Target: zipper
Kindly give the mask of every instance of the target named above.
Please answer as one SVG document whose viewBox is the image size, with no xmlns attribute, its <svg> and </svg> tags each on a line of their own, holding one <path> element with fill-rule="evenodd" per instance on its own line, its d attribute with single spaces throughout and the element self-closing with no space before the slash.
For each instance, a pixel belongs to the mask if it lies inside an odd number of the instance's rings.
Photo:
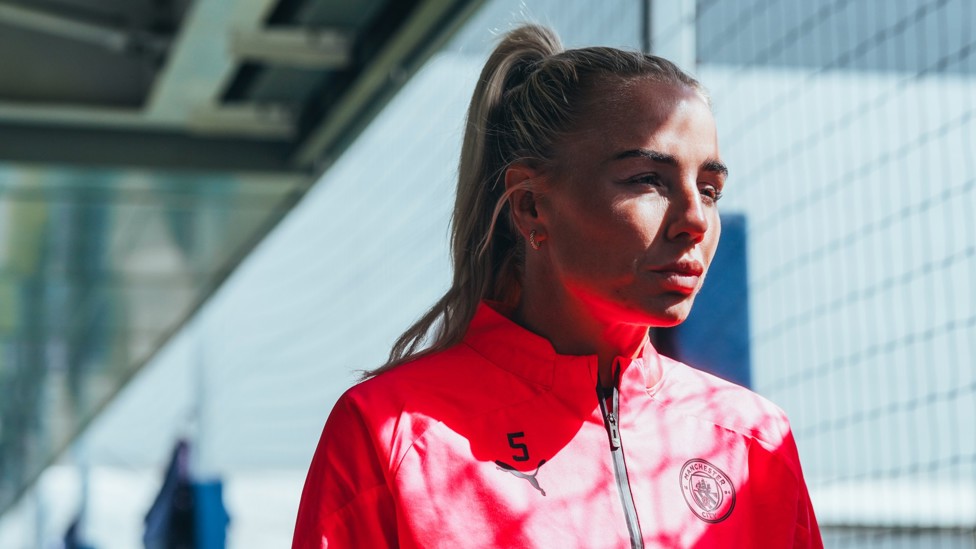
<svg viewBox="0 0 976 549">
<path fill-rule="evenodd" d="M 619 393 L 618 388 L 620 371 L 618 367 L 614 373 L 613 385 L 609 388 L 603 388 L 598 381 L 596 389 L 601 410 L 608 435 L 616 482 L 630 537 L 631 549 L 643 549 L 643 539 L 632 494 L 630 488 L 627 470 L 624 458 L 619 428 Z"/>
</svg>

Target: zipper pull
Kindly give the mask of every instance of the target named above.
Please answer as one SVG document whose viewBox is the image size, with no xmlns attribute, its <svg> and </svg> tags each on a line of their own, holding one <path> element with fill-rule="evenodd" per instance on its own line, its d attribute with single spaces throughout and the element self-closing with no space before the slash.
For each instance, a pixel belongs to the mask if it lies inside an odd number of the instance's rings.
<svg viewBox="0 0 976 549">
<path fill-rule="evenodd" d="M 620 372 L 619 365 L 615 365 L 615 369 L 613 377 L 613 385 L 608 388 L 601 386 L 598 381 L 596 390 L 601 410 L 610 441 L 611 450 L 617 450 L 621 448 L 621 442 L 617 415 L 619 403 L 619 392 L 618 388 Z"/>
<path fill-rule="evenodd" d="M 606 414 L 606 423 L 611 442 L 611 446 L 613 450 L 620 448 L 620 435 L 616 417 L 613 411 Z"/>
</svg>

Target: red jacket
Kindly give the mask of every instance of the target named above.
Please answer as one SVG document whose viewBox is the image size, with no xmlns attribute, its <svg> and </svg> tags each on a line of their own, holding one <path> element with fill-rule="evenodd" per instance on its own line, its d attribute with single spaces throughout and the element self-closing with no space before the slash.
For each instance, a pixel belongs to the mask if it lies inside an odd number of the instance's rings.
<svg viewBox="0 0 976 549">
<path fill-rule="evenodd" d="M 712 548 L 821 548 L 822 544 L 787 419 L 779 408 L 754 393 L 657 354 L 649 343 L 638 359 L 618 359 L 619 390 L 597 394 L 597 358 L 557 355 L 548 341 L 523 329 L 486 305 L 480 307 L 463 342 L 449 350 L 413 361 L 351 388 L 339 399 L 328 420 L 310 468 L 300 506 L 293 545 L 297 549 L 332 547 L 379 548 L 383 547 Z M 648 387 L 645 379 L 660 379 Z"/>
</svg>

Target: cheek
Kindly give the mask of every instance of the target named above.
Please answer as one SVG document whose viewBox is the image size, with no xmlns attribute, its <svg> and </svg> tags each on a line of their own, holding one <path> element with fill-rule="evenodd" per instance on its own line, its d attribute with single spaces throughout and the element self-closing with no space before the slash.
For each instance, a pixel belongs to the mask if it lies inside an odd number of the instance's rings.
<svg viewBox="0 0 976 549">
<path fill-rule="evenodd" d="M 578 210 L 576 215 L 562 219 L 558 228 L 559 238 L 566 239 L 559 247 L 563 252 L 557 260 L 567 267 L 577 271 L 585 271 L 597 276 L 601 273 L 615 278 L 623 275 L 622 270 L 630 272 L 637 268 L 658 236 L 665 207 L 660 201 L 628 200 L 616 202 L 608 201 L 599 206 L 594 203 L 584 210 Z"/>
<path fill-rule="evenodd" d="M 607 221 L 608 238 L 611 242 L 619 256 L 626 256 L 632 260 L 638 260 L 649 251 L 654 249 L 655 242 L 660 240 L 667 208 L 667 202 L 652 195 L 636 198 L 630 198 L 615 204 Z"/>
<path fill-rule="evenodd" d="M 606 208 L 600 208 L 595 204 L 588 207 L 582 204 L 572 208 L 563 209 L 550 227 L 552 242 L 552 259 L 558 269 L 571 276 L 593 274 L 605 267 L 615 247 L 616 236 L 615 225 L 618 223 Z"/>
</svg>

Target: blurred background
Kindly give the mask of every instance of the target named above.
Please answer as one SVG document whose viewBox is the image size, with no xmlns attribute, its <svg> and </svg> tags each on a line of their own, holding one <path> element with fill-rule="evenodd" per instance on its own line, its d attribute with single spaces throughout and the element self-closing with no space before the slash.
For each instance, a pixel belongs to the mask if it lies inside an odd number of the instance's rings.
<svg viewBox="0 0 976 549">
<path fill-rule="evenodd" d="M 669 352 L 745 384 L 779 404 L 790 416 L 827 546 L 848 548 L 975 548 L 976 532 L 976 6 L 968 0 L 64 0 L 0 1 L 0 305 L 0 548 L 288 547 L 306 469 L 331 405 L 362 371 L 382 363 L 393 340 L 448 287 L 447 233 L 465 107 L 487 54 L 503 32 L 526 20 L 552 26 L 568 46 L 609 45 L 663 54 L 697 75 L 711 92 L 724 160 L 732 171 L 721 207 L 727 225 L 716 266 L 689 322 L 667 338 Z"/>
</svg>

